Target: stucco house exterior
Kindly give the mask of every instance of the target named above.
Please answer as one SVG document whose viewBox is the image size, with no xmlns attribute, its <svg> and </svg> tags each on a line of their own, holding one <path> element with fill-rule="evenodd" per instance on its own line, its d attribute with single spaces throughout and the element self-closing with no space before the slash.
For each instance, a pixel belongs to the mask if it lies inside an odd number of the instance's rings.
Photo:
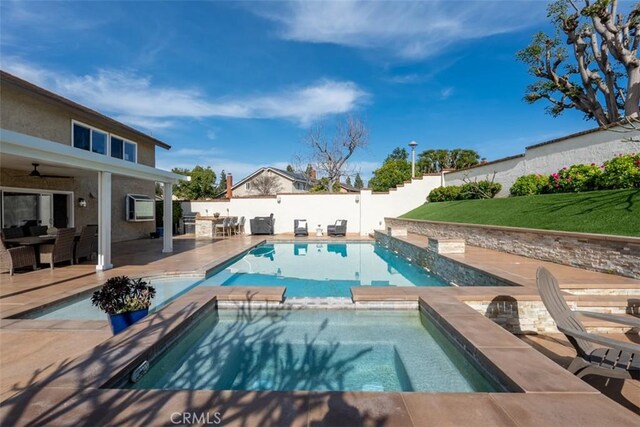
<svg viewBox="0 0 640 427">
<path fill-rule="evenodd" d="M 308 192 L 312 185 L 312 181 L 304 173 L 291 172 L 273 167 L 262 167 L 246 177 L 231 186 L 232 197 L 242 197 L 273 194 L 280 193 L 303 193 Z M 271 179 L 273 183 L 271 190 L 267 193 L 261 191 L 256 181 L 265 178 Z M 219 195 L 224 197 L 227 193 Z"/>
<path fill-rule="evenodd" d="M 146 237 L 155 229 L 155 213 L 149 211 L 148 199 L 155 203 L 155 182 L 162 182 L 171 194 L 172 184 L 185 177 L 155 168 L 155 148 L 170 149 L 168 144 L 100 113 L 0 70 L 0 201 L 1 207 L 0 224 L 2 228 L 20 226 L 23 222 L 36 220 L 39 224 L 57 228 L 74 227 L 79 231 L 86 224 L 99 224 L 99 244 L 98 269 L 110 269 L 110 243 Z M 171 234 L 169 229 L 165 236 L 164 252 L 172 251 Z"/>
</svg>

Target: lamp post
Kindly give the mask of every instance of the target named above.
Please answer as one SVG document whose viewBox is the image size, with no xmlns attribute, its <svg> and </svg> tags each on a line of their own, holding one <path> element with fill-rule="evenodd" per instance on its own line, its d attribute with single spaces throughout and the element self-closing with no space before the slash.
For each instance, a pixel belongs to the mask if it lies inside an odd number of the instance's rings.
<svg viewBox="0 0 640 427">
<path fill-rule="evenodd" d="M 412 166 L 412 173 L 411 175 L 413 179 L 415 176 L 415 147 L 418 145 L 417 142 L 413 141 L 412 140 L 409 144 L 410 148 L 411 146 Z"/>
</svg>

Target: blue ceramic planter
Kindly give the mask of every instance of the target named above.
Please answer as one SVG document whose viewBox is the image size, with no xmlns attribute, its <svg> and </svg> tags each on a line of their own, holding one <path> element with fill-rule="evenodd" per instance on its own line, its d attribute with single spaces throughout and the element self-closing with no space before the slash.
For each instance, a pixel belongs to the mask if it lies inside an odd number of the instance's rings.
<svg viewBox="0 0 640 427">
<path fill-rule="evenodd" d="M 138 310 L 130 312 L 109 315 L 109 319 L 111 328 L 114 334 L 115 335 L 121 332 L 138 321 L 143 318 L 147 315 L 149 310 L 147 309 Z"/>
</svg>

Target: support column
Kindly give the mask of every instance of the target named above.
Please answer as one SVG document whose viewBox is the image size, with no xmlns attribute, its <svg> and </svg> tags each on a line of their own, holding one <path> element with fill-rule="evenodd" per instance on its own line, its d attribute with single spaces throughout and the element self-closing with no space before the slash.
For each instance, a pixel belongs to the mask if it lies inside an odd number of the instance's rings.
<svg viewBox="0 0 640 427">
<path fill-rule="evenodd" d="M 112 196 L 111 173 L 107 172 L 99 172 L 98 176 L 98 260 L 96 270 L 107 270 L 112 268 L 111 259 L 111 219 L 112 211 L 111 207 Z"/>
<path fill-rule="evenodd" d="M 172 193 L 173 187 L 172 183 L 168 183 L 164 182 L 163 203 L 164 207 L 163 222 L 163 253 L 169 253 L 173 252 L 173 236 Z"/>
</svg>

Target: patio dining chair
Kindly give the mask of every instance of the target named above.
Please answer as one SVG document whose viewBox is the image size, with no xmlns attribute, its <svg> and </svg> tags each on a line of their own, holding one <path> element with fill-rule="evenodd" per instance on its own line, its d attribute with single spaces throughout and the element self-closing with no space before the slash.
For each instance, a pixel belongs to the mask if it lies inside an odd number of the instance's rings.
<svg viewBox="0 0 640 427">
<path fill-rule="evenodd" d="M 246 220 L 245 216 L 241 216 L 239 221 L 237 225 L 237 233 L 240 234 L 245 234 L 245 224 Z"/>
<path fill-rule="evenodd" d="M 55 263 L 68 261 L 73 265 L 74 261 L 73 256 L 75 232 L 75 228 L 64 228 L 58 230 L 56 238 L 53 244 L 45 244 L 40 246 L 40 263 L 49 264 L 51 269 L 53 269 Z"/>
<path fill-rule="evenodd" d="M 562 294 L 557 280 L 547 269 L 540 267 L 537 271 L 537 284 L 542 301 L 555 322 L 559 331 L 563 333 L 576 350 L 577 355 L 567 369 L 580 378 L 589 374 L 622 379 L 640 379 L 640 345 L 620 341 L 587 332 L 582 323 L 577 318 L 576 314 L 635 327 L 640 327 L 640 319 L 583 311 L 574 311 L 569 308 Z M 593 345 L 597 344 L 603 347 Z"/>
<path fill-rule="evenodd" d="M 97 225 L 87 225 L 82 228 L 81 234 L 77 242 L 75 242 L 74 255 L 74 259 L 77 264 L 80 258 L 86 258 L 92 260 L 93 254 L 97 249 L 97 245 L 95 243 L 98 227 Z"/>
<path fill-rule="evenodd" d="M 11 276 L 14 274 L 14 270 L 18 268 L 27 267 L 31 266 L 36 271 L 37 265 L 35 251 L 32 246 L 22 246 L 10 248 L 7 247 L 2 239 L 0 239 L 0 268 L 4 269 L 8 269 Z"/>
</svg>

